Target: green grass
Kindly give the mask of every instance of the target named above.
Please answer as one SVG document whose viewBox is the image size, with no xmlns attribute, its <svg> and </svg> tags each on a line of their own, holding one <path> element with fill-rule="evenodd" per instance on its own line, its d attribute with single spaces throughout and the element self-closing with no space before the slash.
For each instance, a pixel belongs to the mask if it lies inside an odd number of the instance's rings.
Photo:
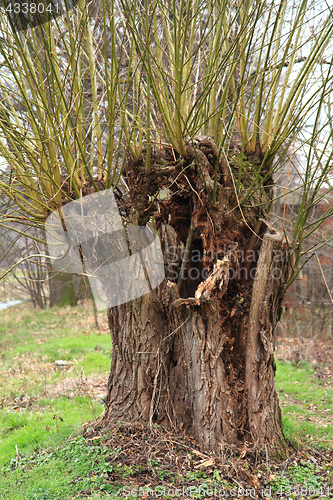
<svg viewBox="0 0 333 500">
<path fill-rule="evenodd" d="M 19 469 L 11 471 L 15 460 L 11 461 L 3 471 L 8 474 L 2 480 L 2 486 L 0 490 L 0 498 L 18 500 L 37 499 L 41 500 L 52 499 L 58 500 L 70 498 L 88 488 L 97 487 L 101 492 L 116 493 L 118 489 L 116 485 L 112 486 L 104 484 L 105 475 L 117 467 L 107 462 L 108 457 L 112 456 L 112 452 L 106 447 L 96 442 L 94 446 L 88 445 L 83 437 L 77 437 L 63 446 L 60 450 L 56 450 L 49 452 L 36 453 L 21 461 Z M 97 493 L 93 498 L 99 498 Z M 14 487 L 16 491 L 12 492 Z"/>
<path fill-rule="evenodd" d="M 289 362 L 277 361 L 276 383 L 283 419 L 283 426 L 285 434 L 293 444 L 297 445 L 305 442 L 313 446 L 329 448 L 333 448 L 333 384 L 319 381 L 312 368 L 309 364 L 296 366 Z"/>
<path fill-rule="evenodd" d="M 19 452 L 20 456 L 32 453 L 36 447 L 43 448 L 56 448 L 68 437 L 76 434 L 82 424 L 97 417 L 102 411 L 103 407 L 98 400 L 102 397 L 98 394 L 91 394 L 86 385 L 86 377 L 95 377 L 106 380 L 110 366 L 111 340 L 105 322 L 101 316 L 102 328 L 100 332 L 95 329 L 90 308 L 82 307 L 36 311 L 27 305 L 22 308 L 11 308 L 0 312 L 0 468 Z M 57 360 L 69 361 L 68 369 L 59 370 L 54 363 Z"/>
<path fill-rule="evenodd" d="M 313 495 L 320 491 L 322 495 L 324 491 L 321 478 L 316 475 L 314 463 L 304 461 L 301 465 L 297 464 L 289 465 L 284 475 L 279 475 L 272 480 L 272 490 L 279 496 L 286 495 L 287 490 L 294 491 L 296 490 L 295 485 L 297 485 L 300 491 L 303 488 L 304 493 L 298 493 L 307 495 L 305 494 Z"/>
<path fill-rule="evenodd" d="M 14 411 L 2 410 L 0 414 L 0 468 L 16 455 L 16 446 L 20 456 L 30 454 L 37 448 L 54 448 L 58 446 L 68 437 L 76 434 L 78 430 L 83 423 L 96 417 L 101 413 L 102 407 L 97 402 L 86 396 L 78 396 L 69 400 L 66 398 L 58 398 L 51 400 L 41 399 L 37 411 Z"/>
</svg>

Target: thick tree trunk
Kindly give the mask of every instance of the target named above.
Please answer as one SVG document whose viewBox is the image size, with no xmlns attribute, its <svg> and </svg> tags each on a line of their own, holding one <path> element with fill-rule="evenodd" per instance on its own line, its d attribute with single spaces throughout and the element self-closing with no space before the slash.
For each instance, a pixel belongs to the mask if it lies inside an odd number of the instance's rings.
<svg viewBox="0 0 333 500">
<path fill-rule="evenodd" d="M 249 315 L 236 303 L 227 320 L 221 314 L 219 302 L 216 298 L 198 306 L 172 308 L 172 303 L 176 297 L 167 284 L 137 300 L 108 311 L 113 343 L 113 352 L 106 407 L 105 419 L 154 421 L 166 426 L 180 427 L 187 431 L 208 449 L 218 449 L 226 445 L 250 442 L 281 456 L 286 456 L 287 450 L 281 427 L 279 407 L 275 388 L 273 351 L 274 337 L 273 324 L 277 322 L 278 312 L 274 309 L 280 300 L 281 287 L 275 294 L 271 282 L 259 283 L 266 297 L 253 294 Z"/>
<path fill-rule="evenodd" d="M 109 309 L 108 316 L 113 345 L 111 368 L 108 384 L 108 393 L 103 421 L 105 425 L 118 420 L 142 420 L 182 428 L 208 449 L 218 451 L 226 447 L 255 445 L 259 452 L 285 457 L 288 452 L 282 430 L 281 419 L 274 378 L 275 365 L 273 356 L 275 327 L 280 315 L 287 269 L 285 248 L 279 235 L 270 230 L 256 217 L 249 217 L 246 224 L 241 214 L 230 213 L 235 203 L 231 188 L 227 186 L 226 171 L 217 190 L 217 200 L 213 208 L 208 202 L 199 168 L 188 172 L 184 184 L 192 188 L 182 197 L 173 194 L 170 201 L 160 202 L 160 215 L 155 220 L 161 224 L 165 256 L 171 246 L 178 249 L 182 242 L 186 263 L 166 261 L 167 278 L 158 288 L 131 302 Z M 192 153 L 200 164 L 209 191 L 211 178 L 202 152 L 198 149 Z M 180 272 L 184 272 L 184 280 L 179 280 Z M 179 188 L 181 175 L 176 173 Z M 170 233 L 175 238 L 170 242 Z"/>
</svg>

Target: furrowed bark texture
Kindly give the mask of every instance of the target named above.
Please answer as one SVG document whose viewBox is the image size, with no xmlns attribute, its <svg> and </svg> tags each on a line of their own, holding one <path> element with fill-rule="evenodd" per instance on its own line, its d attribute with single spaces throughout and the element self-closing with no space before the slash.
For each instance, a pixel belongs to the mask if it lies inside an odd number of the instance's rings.
<svg viewBox="0 0 333 500">
<path fill-rule="evenodd" d="M 134 301 L 109 309 L 108 318 L 113 345 L 111 368 L 108 384 L 108 393 L 103 421 L 104 425 L 121 420 L 155 422 L 165 426 L 182 428 L 208 449 L 218 451 L 228 446 L 255 445 L 259 451 L 284 457 L 288 454 L 283 434 L 274 378 L 275 365 L 273 356 L 275 325 L 279 319 L 287 271 L 286 250 L 278 233 L 268 234 L 266 224 L 259 220 L 262 215 L 258 209 L 247 210 L 245 223 L 244 213 L 235 209 L 237 205 L 226 169 L 221 167 L 221 174 L 218 179 L 215 203 L 211 204 L 214 157 L 214 146 L 209 138 L 199 138 L 196 147 L 190 146 L 186 169 L 183 164 L 169 169 L 164 178 L 155 165 L 155 177 L 144 175 L 137 167 L 135 183 L 138 187 L 129 202 L 127 209 L 131 223 L 144 223 L 143 214 L 151 209 L 151 203 L 144 198 L 154 186 L 173 185 L 168 199 L 159 202 L 159 210 L 154 222 L 160 231 L 165 257 L 166 279 L 158 288 Z M 174 259 L 168 259 L 170 248 L 174 249 Z M 189 255 L 188 262 L 182 263 L 181 248 L 183 257 Z M 183 280 L 179 280 L 179 273 L 185 269 Z M 265 188 L 261 197 L 267 196 Z"/>
<path fill-rule="evenodd" d="M 264 234 L 252 294 L 246 350 L 246 385 L 248 401 L 248 427 L 251 434 L 251 440 L 262 447 L 267 446 L 269 437 L 274 441 L 269 445 L 279 450 L 282 455 L 287 455 L 288 452 L 281 427 L 281 414 L 277 399 L 274 376 L 276 368 L 274 361 L 274 328 L 280 316 L 279 310 L 284 294 L 284 289 L 283 285 L 287 275 L 286 261 L 281 261 L 281 245 L 282 237 L 278 234 Z"/>
<path fill-rule="evenodd" d="M 110 417 L 120 419 L 125 415 L 132 420 L 142 418 L 146 421 L 152 420 L 167 426 L 176 426 L 188 431 L 209 449 L 214 448 L 217 442 L 222 441 L 235 444 L 242 438 L 237 434 L 245 430 L 243 393 L 245 384 L 238 377 L 238 372 L 225 365 L 222 358 L 227 358 L 229 353 L 222 355 L 223 349 L 230 351 L 226 330 L 221 336 L 219 308 L 216 300 L 195 310 L 186 309 L 166 311 L 154 304 L 151 295 L 147 295 L 133 303 L 119 307 L 117 316 L 109 315 L 110 327 L 120 332 L 117 341 L 114 337 L 112 365 L 116 370 L 110 370 L 108 405 Z M 159 291 L 160 299 L 171 306 L 172 295 L 163 285 Z M 132 325 L 139 323 L 140 327 L 136 326 L 134 339 Z"/>
</svg>

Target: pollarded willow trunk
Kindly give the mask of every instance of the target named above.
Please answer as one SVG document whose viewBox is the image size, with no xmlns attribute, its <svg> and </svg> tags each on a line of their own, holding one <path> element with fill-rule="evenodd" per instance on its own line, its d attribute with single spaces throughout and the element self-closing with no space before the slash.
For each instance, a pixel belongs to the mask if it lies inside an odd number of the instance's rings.
<svg viewBox="0 0 333 500">
<path fill-rule="evenodd" d="M 273 354 L 275 326 L 279 319 L 287 271 L 286 252 L 280 236 L 259 219 L 263 215 L 259 208 L 239 210 L 230 177 L 224 163 L 220 161 L 215 203 L 213 184 L 214 167 L 218 159 L 215 145 L 209 137 L 199 137 L 188 149 L 189 157 L 163 168 L 156 162 L 152 173 L 146 175 L 138 165 L 128 170 L 133 173 L 129 185 L 137 185 L 127 203 L 128 223 L 142 223 L 155 210 L 155 227 L 159 228 L 164 251 L 166 278 L 158 288 L 134 301 L 109 309 L 108 316 L 113 345 L 113 352 L 104 420 L 105 425 L 116 420 L 155 422 L 167 427 L 182 428 L 208 449 L 218 451 L 226 446 L 253 444 L 258 450 L 283 457 L 287 456 L 287 446 L 283 434 L 274 378 L 275 367 Z M 147 197 L 163 186 L 169 186 L 168 197 L 153 206 Z M 270 203 L 272 186 L 262 183 L 260 194 L 262 202 Z M 254 165 L 251 160 L 248 173 Z"/>
</svg>

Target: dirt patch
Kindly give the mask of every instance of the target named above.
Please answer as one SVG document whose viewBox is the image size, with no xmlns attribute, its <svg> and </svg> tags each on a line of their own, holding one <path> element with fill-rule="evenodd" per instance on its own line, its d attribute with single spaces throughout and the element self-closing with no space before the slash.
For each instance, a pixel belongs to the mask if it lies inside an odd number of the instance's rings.
<svg viewBox="0 0 333 500">
<path fill-rule="evenodd" d="M 53 399 L 65 396 L 71 398 L 84 395 L 98 401 L 103 405 L 107 392 L 107 384 L 108 374 L 106 373 L 102 375 L 94 375 L 86 377 L 80 377 L 63 379 L 57 383 L 47 384 L 43 390 L 42 397 Z M 3 397 L 0 402 L 0 407 L 6 407 L 12 410 L 20 410 L 22 409 L 35 410 L 39 409 L 38 400 L 41 398 L 37 396 L 30 397 L 23 394 L 13 399 L 9 397 L 5 398 Z"/>
<path fill-rule="evenodd" d="M 333 356 L 333 341 L 325 340 L 298 338 L 293 338 L 279 337 L 275 354 L 275 358 L 290 362 L 296 366 L 300 366 L 303 362 L 310 363 L 313 367 L 315 372 L 319 380 L 321 380 L 325 386 L 333 386 L 333 366 L 332 362 Z"/>
<path fill-rule="evenodd" d="M 44 395 L 47 397 L 54 398 L 62 396 L 73 397 L 80 395 L 86 395 L 91 397 L 94 399 L 99 399 L 103 401 L 107 392 L 107 374 L 102 375 L 94 375 L 86 377 L 81 377 L 64 379 L 55 384 L 51 384 L 46 387 Z"/>
</svg>

